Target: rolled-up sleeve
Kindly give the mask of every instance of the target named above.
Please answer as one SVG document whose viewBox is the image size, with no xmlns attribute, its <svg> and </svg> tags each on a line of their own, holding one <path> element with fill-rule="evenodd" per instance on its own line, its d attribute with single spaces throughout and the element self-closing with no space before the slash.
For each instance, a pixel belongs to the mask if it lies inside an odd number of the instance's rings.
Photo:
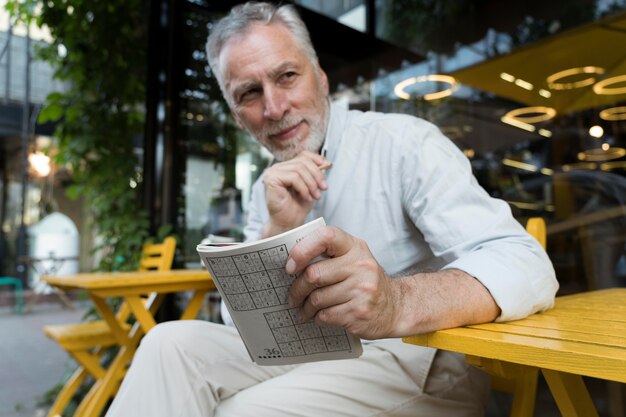
<svg viewBox="0 0 626 417">
<path fill-rule="evenodd" d="M 558 285 L 552 263 L 540 244 L 512 217 L 510 209 L 506 202 L 491 197 L 478 183 L 472 174 L 470 163 L 454 144 L 430 124 L 424 139 L 423 126 L 407 126 L 406 135 L 410 136 L 412 129 L 420 128 L 423 139 L 406 151 L 406 157 L 403 166 L 403 195 L 406 210 L 435 255 L 446 262 L 445 268 L 457 268 L 476 278 L 488 289 L 502 311 L 496 321 L 505 321 L 523 318 L 530 314 L 550 308 L 553 304 Z"/>
</svg>

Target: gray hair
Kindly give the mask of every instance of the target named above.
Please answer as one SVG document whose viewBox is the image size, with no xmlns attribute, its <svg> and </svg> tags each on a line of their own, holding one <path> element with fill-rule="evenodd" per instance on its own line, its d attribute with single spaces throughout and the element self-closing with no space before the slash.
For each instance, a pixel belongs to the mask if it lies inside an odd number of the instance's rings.
<svg viewBox="0 0 626 417">
<path fill-rule="evenodd" d="M 274 23 L 281 24 L 291 32 L 296 40 L 315 67 L 319 67 L 318 59 L 310 38 L 309 32 L 294 6 L 290 5 L 277 6 L 270 3 L 252 1 L 233 7 L 229 14 L 217 22 L 213 28 L 207 40 L 206 49 L 209 64 L 225 97 L 226 97 L 223 81 L 224 74 L 219 66 L 219 56 L 226 43 L 234 36 L 244 34 L 252 24 L 270 25 Z"/>
</svg>

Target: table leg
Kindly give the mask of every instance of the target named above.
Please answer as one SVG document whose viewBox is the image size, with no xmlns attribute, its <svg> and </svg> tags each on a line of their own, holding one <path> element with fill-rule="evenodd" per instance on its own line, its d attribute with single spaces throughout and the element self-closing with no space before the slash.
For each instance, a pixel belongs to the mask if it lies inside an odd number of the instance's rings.
<svg viewBox="0 0 626 417">
<path fill-rule="evenodd" d="M 146 333 L 157 324 L 153 316 L 148 309 L 151 306 L 145 304 L 147 300 L 140 296 L 129 296 L 124 299 L 128 304 L 136 320 L 140 323 L 144 333 Z"/>
<path fill-rule="evenodd" d="M 597 411 L 581 376 L 573 374 L 545 369 L 541 369 L 559 409 L 563 416 L 582 417 L 598 417 Z"/>
<path fill-rule="evenodd" d="M 92 302 L 93 302 L 101 316 L 106 321 L 115 337 L 116 341 L 121 345 L 127 344 L 127 339 L 128 337 L 127 332 L 118 321 L 117 317 L 111 308 L 104 299 L 96 296 L 91 295 Z"/>
<path fill-rule="evenodd" d="M 163 301 L 165 294 L 155 294 L 153 298 L 144 303 L 139 296 L 131 296 L 125 297 L 125 301 L 129 306 L 137 320 L 131 328 L 130 332 L 126 335 L 105 300 L 94 296 L 92 298 L 102 316 L 109 324 L 121 345 L 117 354 L 107 370 L 104 377 L 96 381 L 75 412 L 75 417 L 90 417 L 99 416 L 109 400 L 114 397 L 126 372 L 126 368 L 131 361 L 143 335 L 155 325 L 154 315 Z M 204 296 L 208 291 L 197 290 L 182 316 L 189 318 L 194 318 L 201 307 Z"/>
<path fill-rule="evenodd" d="M 180 318 L 182 320 L 192 320 L 196 318 L 201 307 L 204 301 L 205 296 L 208 291 L 204 291 L 198 290 L 194 294 Z"/>
<path fill-rule="evenodd" d="M 609 417 L 625 417 L 626 413 L 624 407 L 624 399 L 623 390 L 624 384 L 618 382 L 610 381 L 606 381 L 608 394 L 609 404 Z"/>
<path fill-rule="evenodd" d="M 68 309 L 73 310 L 75 309 L 75 307 L 67 295 L 61 290 L 57 289 L 55 292 L 59 298 L 62 302 Z"/>
<path fill-rule="evenodd" d="M 75 308 L 71 301 L 64 292 L 58 289 L 53 289 L 52 293 L 58 297 L 60 302 L 64 307 L 74 311 Z M 31 312 L 33 305 L 35 305 L 39 299 L 41 292 L 35 288 L 32 293 L 27 302 L 24 309 L 25 312 Z"/>
<path fill-rule="evenodd" d="M 100 312 L 106 319 L 112 329 L 116 328 L 121 333 L 118 339 L 121 345 L 117 354 L 107 370 L 105 376 L 97 381 L 92 387 L 76 411 L 75 417 L 88 417 L 99 416 L 109 400 L 115 395 L 123 378 L 141 339 L 146 332 L 143 328 L 144 324 L 139 320 L 141 316 L 145 320 L 146 316 L 150 316 L 149 322 L 154 322 L 154 315 L 164 299 L 164 294 L 155 294 L 153 299 L 144 304 L 142 300 L 135 296 L 125 297 L 125 302 L 129 305 L 137 320 L 133 325 L 128 335 L 123 334 L 121 326 L 117 323 L 117 319 L 104 300 L 97 297 L 91 297 Z M 152 328 L 148 325 L 147 329 Z"/>
<path fill-rule="evenodd" d="M 29 313 L 32 309 L 33 305 L 38 301 L 39 297 L 39 293 L 34 291 L 33 291 L 26 304 L 24 308 L 24 313 Z"/>
</svg>

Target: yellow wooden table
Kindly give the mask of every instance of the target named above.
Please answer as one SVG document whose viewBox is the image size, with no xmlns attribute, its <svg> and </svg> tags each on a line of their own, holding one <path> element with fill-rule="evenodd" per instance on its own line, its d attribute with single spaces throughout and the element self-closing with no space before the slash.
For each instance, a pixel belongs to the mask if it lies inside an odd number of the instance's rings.
<svg viewBox="0 0 626 417">
<path fill-rule="evenodd" d="M 444 330 L 402 339 L 408 343 L 467 354 L 469 362 L 490 370 L 497 369 L 515 368 L 527 371 L 540 370 L 545 378 L 562 415 L 571 416 L 589 417 L 598 415 L 582 378 L 585 376 L 626 383 L 626 288 L 614 288 L 558 297 L 554 309 L 530 316 L 526 319 L 504 323 L 491 323 Z M 534 390 L 536 385 L 530 384 L 527 390 Z M 527 392 L 532 396 L 534 405 L 534 392 Z"/>
<path fill-rule="evenodd" d="M 126 366 L 131 359 L 143 335 L 156 325 L 154 315 L 166 294 L 182 291 L 193 291 L 194 293 L 179 319 L 194 319 L 202 306 L 206 293 L 216 288 L 207 270 L 172 270 L 170 271 L 142 271 L 107 273 L 87 273 L 64 276 L 43 276 L 42 279 L 51 285 L 61 289 L 82 289 L 87 291 L 100 314 L 110 327 L 120 347 L 118 352 L 103 378 L 97 380 L 76 411 L 75 416 L 91 417 L 100 415 L 107 402 L 117 390 L 125 371 Z M 129 306 L 136 320 L 133 326 L 124 326 L 119 323 L 111 306 L 106 302 L 106 298 L 122 298 Z M 153 301 L 147 304 L 142 297 L 152 294 Z"/>
</svg>

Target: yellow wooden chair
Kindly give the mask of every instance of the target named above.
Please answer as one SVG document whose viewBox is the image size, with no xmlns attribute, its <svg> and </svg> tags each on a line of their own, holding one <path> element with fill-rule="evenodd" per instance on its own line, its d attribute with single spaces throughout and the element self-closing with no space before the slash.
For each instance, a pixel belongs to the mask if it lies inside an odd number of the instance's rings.
<svg viewBox="0 0 626 417">
<path fill-rule="evenodd" d="M 77 369 L 64 385 L 48 413 L 48 417 L 59 417 L 67 406 L 77 390 L 90 374 L 96 381 L 104 376 L 105 370 L 101 364 L 101 355 L 107 348 L 116 345 L 116 340 L 105 320 L 97 320 L 88 322 L 73 324 L 44 326 L 44 331 L 47 336 L 54 340 L 74 358 L 79 365 Z M 171 269 L 177 241 L 172 237 L 167 237 L 160 243 L 143 245 L 142 254 L 139 266 L 139 271 L 153 270 L 166 271 Z M 118 309 L 117 316 L 120 322 L 126 323 L 130 315 L 130 307 L 124 303 Z"/>
<path fill-rule="evenodd" d="M 491 385 L 494 390 L 507 393 L 512 394 L 512 402 L 511 406 L 510 417 L 532 417 L 534 413 L 538 376 L 538 369 L 511 363 L 506 363 L 499 361 L 491 361 L 487 359 L 469 355 L 466 355 L 467 362 L 482 369 L 491 375 Z M 533 217 L 528 219 L 526 226 L 527 232 L 537 239 L 543 248 L 546 249 L 547 237 L 545 220 L 540 217 Z"/>
</svg>

